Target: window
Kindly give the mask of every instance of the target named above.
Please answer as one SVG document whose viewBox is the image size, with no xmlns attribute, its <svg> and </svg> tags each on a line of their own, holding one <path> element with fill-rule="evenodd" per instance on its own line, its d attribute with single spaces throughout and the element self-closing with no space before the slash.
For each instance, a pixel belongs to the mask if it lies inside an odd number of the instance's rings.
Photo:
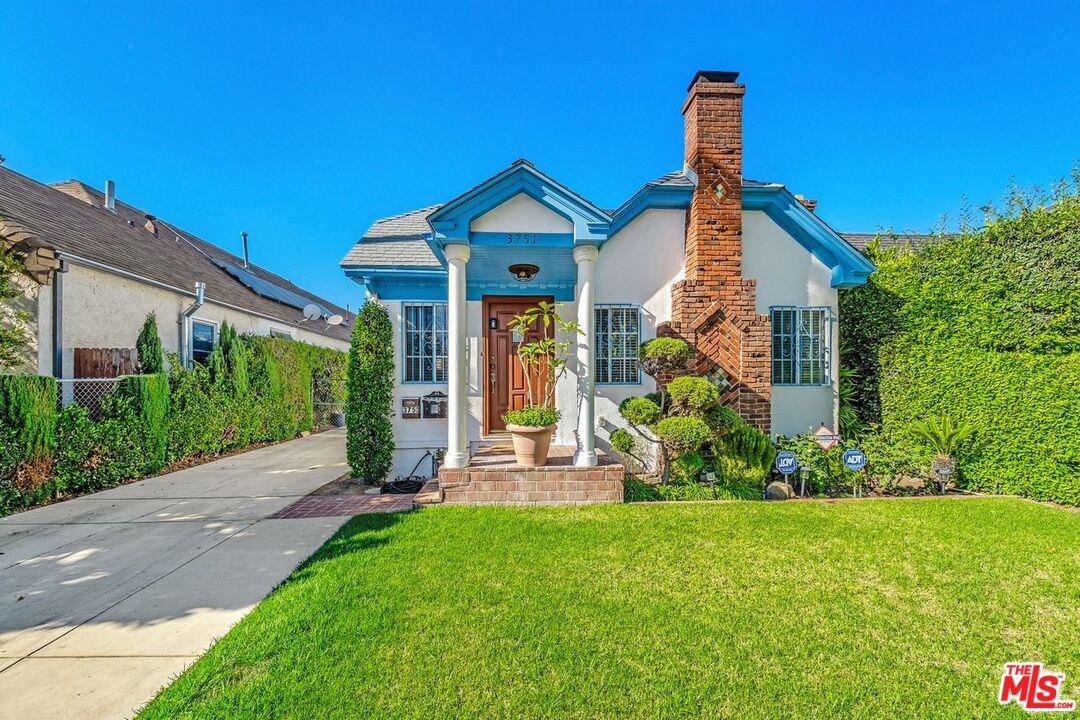
<svg viewBox="0 0 1080 720">
<path fill-rule="evenodd" d="M 418 303 L 402 305 L 404 327 L 403 334 L 404 383 L 445 383 L 447 379 L 447 303 Z"/>
<path fill-rule="evenodd" d="M 194 361 L 201 364 L 205 364 L 214 347 L 216 331 L 216 325 L 205 321 L 193 320 L 191 324 L 191 356 Z"/>
<path fill-rule="evenodd" d="M 293 336 L 291 332 L 270 328 L 270 337 L 279 339 L 294 340 Z"/>
<path fill-rule="evenodd" d="M 640 384 L 640 374 L 638 364 L 640 340 L 640 307 L 635 305 L 609 305 L 595 307 L 595 342 L 596 382 L 602 384 Z"/>
<path fill-rule="evenodd" d="M 829 366 L 831 344 L 831 310 L 826 307 L 772 307 L 771 311 L 772 331 L 772 383 L 778 385 L 831 385 Z"/>
</svg>

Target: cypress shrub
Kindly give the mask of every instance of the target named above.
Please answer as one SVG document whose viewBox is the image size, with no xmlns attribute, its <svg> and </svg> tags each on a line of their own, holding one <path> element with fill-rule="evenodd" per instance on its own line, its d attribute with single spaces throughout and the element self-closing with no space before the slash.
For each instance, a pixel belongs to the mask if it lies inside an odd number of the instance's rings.
<svg viewBox="0 0 1080 720">
<path fill-rule="evenodd" d="M 167 462 L 167 420 L 169 401 L 169 388 L 167 379 L 162 375 L 138 375 L 121 377 L 117 393 L 131 399 L 133 413 L 140 421 L 145 464 L 143 469 L 145 474 L 157 473 Z"/>
<path fill-rule="evenodd" d="M 55 445 L 56 405 L 56 383 L 52 378 L 26 375 L 0 375 L 0 516 L 50 497 L 56 491 L 51 473 L 52 455 Z"/>
<path fill-rule="evenodd" d="M 383 481 L 391 470 L 394 445 L 391 418 L 394 381 L 393 348 L 393 328 L 386 308 L 372 299 L 364 303 L 355 319 L 351 347 L 348 361 L 346 387 L 347 459 L 354 476 L 369 482 Z"/>
<path fill-rule="evenodd" d="M 146 318 L 136 341 L 136 347 L 139 359 L 140 373 L 147 375 L 160 374 L 164 373 L 164 360 L 162 346 L 157 325 L 156 314 L 152 312 Z"/>
</svg>

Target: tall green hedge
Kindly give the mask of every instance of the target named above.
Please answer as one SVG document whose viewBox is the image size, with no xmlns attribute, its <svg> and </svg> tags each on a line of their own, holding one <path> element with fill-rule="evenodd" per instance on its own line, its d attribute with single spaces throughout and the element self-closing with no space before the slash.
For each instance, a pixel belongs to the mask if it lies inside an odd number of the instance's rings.
<svg viewBox="0 0 1080 720">
<path fill-rule="evenodd" d="M 367 301 L 355 318 L 347 371 L 347 459 L 354 476 L 369 482 L 383 481 L 391 470 L 394 445 L 391 419 L 394 383 L 393 346 L 393 327 L 386 308 L 375 301 Z"/>
<path fill-rule="evenodd" d="M 0 376 L 0 516 L 67 493 L 97 490 L 128 480 L 156 473 L 171 462 L 194 455 L 210 455 L 259 442 L 287 439 L 313 427 L 311 391 L 313 375 L 344 378 L 346 353 L 288 340 L 237 335 L 232 328 L 223 324 L 221 341 L 206 365 L 185 369 L 174 359 L 167 376 L 160 374 L 121 377 L 114 391 L 103 400 L 95 420 L 84 408 L 71 404 L 57 414 L 56 382 L 50 378 L 30 376 Z"/>
<path fill-rule="evenodd" d="M 53 491 L 49 481 L 52 456 L 55 446 L 56 414 L 56 383 L 52 378 L 22 375 L 0 375 L 0 517 L 18 507 L 38 501 Z"/>
<path fill-rule="evenodd" d="M 1054 195 L 1034 201 L 1014 193 L 1005 212 L 988 217 L 984 228 L 969 229 L 918 248 L 883 250 L 872 246 L 869 253 L 878 268 L 865 286 L 840 292 L 842 362 L 856 370 L 856 407 L 863 421 L 875 425 L 880 436 L 871 440 L 883 448 L 912 447 L 911 423 L 944 413 L 976 427 L 976 436 L 962 447 L 958 461 L 958 481 L 969 488 L 1025 495 L 1035 499 L 1080 505 L 1080 314 L 1080 195 L 1060 187 Z"/>
</svg>

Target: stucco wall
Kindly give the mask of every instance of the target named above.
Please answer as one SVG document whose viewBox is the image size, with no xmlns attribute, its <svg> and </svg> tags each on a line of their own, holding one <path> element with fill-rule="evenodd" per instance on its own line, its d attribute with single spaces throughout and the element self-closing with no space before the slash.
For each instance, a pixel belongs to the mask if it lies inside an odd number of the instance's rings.
<svg viewBox="0 0 1080 720">
<path fill-rule="evenodd" d="M 816 429 L 823 423 L 835 430 L 839 402 L 837 392 L 839 354 L 837 290 L 831 287 L 831 270 L 801 246 L 762 211 L 743 211 L 743 275 L 757 280 L 757 313 L 768 314 L 772 305 L 827 306 L 833 313 L 831 363 L 830 368 L 831 384 L 827 386 L 771 386 L 771 421 L 774 434 L 792 435 Z"/>
<path fill-rule="evenodd" d="M 74 347 L 133 347 L 143 322 L 150 312 L 156 312 L 159 332 L 164 349 L 170 353 L 179 353 L 181 340 L 180 313 L 193 302 L 193 298 L 98 270 L 69 263 L 63 282 L 63 345 L 65 378 L 73 373 Z M 284 323 L 276 322 L 217 305 L 209 296 L 194 318 L 219 324 L 226 320 L 240 332 L 267 335 L 273 329 L 291 333 L 294 339 L 342 350 L 348 350 L 348 343 L 327 337 Z M 46 331 L 51 334 L 51 320 Z"/>
</svg>

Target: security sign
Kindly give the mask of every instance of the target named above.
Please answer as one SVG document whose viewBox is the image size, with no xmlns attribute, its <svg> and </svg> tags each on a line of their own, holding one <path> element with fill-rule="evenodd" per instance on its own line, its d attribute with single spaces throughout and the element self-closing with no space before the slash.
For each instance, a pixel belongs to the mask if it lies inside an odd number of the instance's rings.
<svg viewBox="0 0 1080 720">
<path fill-rule="evenodd" d="M 856 471 L 862 468 L 866 465 L 866 457 L 864 452 L 857 448 L 848 448 L 843 455 L 843 461 L 846 467 L 852 471 Z"/>
<path fill-rule="evenodd" d="M 775 466 L 777 471 L 783 475 L 791 475 L 796 471 L 798 464 L 796 455 L 790 451 L 781 451 L 776 455 Z"/>
</svg>

